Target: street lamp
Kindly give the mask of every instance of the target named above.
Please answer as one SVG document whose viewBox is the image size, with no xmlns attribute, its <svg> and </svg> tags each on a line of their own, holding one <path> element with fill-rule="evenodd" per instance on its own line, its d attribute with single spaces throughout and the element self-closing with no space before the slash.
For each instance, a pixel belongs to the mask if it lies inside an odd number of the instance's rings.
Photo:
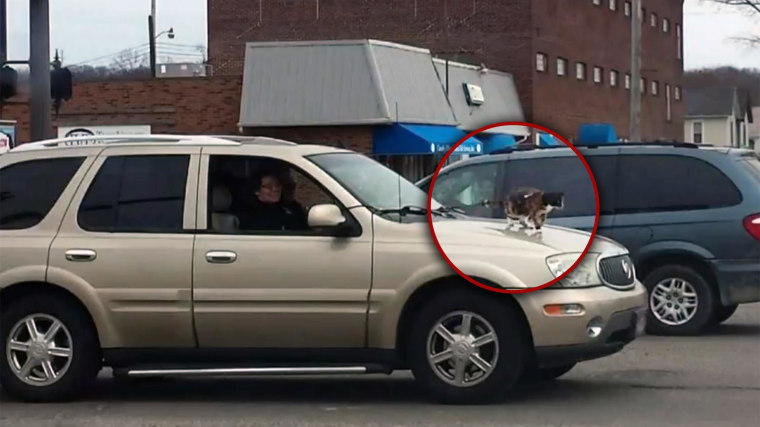
<svg viewBox="0 0 760 427">
<path fill-rule="evenodd" d="M 173 39 L 175 38 L 175 34 L 172 26 L 169 30 L 165 30 L 161 32 L 154 37 L 154 39 L 159 39 L 157 38 L 166 33 L 169 39 Z"/>
</svg>

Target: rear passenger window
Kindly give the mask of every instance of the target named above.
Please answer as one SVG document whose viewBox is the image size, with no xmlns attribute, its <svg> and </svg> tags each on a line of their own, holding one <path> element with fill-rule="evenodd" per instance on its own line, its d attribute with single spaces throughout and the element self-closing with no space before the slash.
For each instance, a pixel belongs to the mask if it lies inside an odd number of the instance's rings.
<svg viewBox="0 0 760 427">
<path fill-rule="evenodd" d="M 624 156 L 620 159 L 619 176 L 620 183 L 617 199 L 617 213 L 626 213 L 704 209 L 731 206 L 741 202 L 741 195 L 733 183 L 718 169 L 706 162 L 695 158 L 675 156 L 651 155 L 649 156 Z"/>
<path fill-rule="evenodd" d="M 23 229 L 33 227 L 43 220 L 52 208 L 83 162 L 84 157 L 68 157 L 63 158 L 26 161 L 10 165 L 0 170 L 0 229 Z"/>
<path fill-rule="evenodd" d="M 114 156 L 107 159 L 97 173 L 80 206 L 78 214 L 79 225 L 85 230 L 115 232 L 180 232 L 183 227 L 183 216 L 189 159 L 189 155 L 154 155 L 150 156 Z"/>
<path fill-rule="evenodd" d="M 506 175 L 507 193 L 519 187 L 533 187 L 546 192 L 564 192 L 564 209 L 554 210 L 549 214 L 549 218 L 555 218 L 579 216 L 594 216 L 596 211 L 596 198 L 592 182 L 588 172 L 581 160 L 574 156 L 570 157 L 511 160 L 506 164 Z"/>
</svg>

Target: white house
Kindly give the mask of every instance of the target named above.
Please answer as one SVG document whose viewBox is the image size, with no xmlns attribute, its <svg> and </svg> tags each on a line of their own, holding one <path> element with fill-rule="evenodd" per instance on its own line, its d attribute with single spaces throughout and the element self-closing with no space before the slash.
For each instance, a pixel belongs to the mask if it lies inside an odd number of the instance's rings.
<svg viewBox="0 0 760 427">
<path fill-rule="evenodd" d="M 748 127 L 754 123 L 750 97 L 748 93 L 741 91 L 734 87 L 718 86 L 711 87 L 684 89 L 684 97 L 686 104 L 686 112 L 684 126 L 684 137 L 686 142 L 711 144 L 716 146 L 739 147 L 750 147 Z"/>
<path fill-rule="evenodd" d="M 756 106 L 752 108 L 752 115 L 754 119 L 752 123 L 748 126 L 749 142 L 750 147 L 754 148 L 754 150 L 760 153 L 760 106 Z"/>
</svg>

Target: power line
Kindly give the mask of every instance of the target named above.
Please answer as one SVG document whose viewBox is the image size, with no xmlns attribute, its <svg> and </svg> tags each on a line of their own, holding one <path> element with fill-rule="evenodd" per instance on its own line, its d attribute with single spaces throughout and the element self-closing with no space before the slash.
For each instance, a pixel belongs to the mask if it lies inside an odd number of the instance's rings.
<svg viewBox="0 0 760 427">
<path fill-rule="evenodd" d="M 136 46 L 122 49 L 116 52 L 82 61 L 68 65 L 71 66 L 83 65 L 85 64 L 117 56 L 125 52 L 139 50 L 137 49 L 148 47 L 148 42 Z"/>
<path fill-rule="evenodd" d="M 166 45 L 178 47 L 194 48 L 203 47 L 205 50 L 206 46 L 205 45 L 201 43 L 197 44 L 185 44 L 169 42 L 158 42 L 155 44 L 162 45 Z"/>
</svg>

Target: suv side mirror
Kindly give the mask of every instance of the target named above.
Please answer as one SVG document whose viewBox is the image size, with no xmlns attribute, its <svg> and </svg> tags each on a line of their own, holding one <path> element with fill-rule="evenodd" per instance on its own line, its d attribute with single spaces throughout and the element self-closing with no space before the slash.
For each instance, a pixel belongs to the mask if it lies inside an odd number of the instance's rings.
<svg viewBox="0 0 760 427">
<path fill-rule="evenodd" d="M 339 207 L 333 204 L 319 204 L 321 205 L 316 205 L 309 209 L 308 216 L 308 226 L 315 228 L 330 228 L 337 227 L 346 222 L 346 218 L 342 213 Z"/>
</svg>

